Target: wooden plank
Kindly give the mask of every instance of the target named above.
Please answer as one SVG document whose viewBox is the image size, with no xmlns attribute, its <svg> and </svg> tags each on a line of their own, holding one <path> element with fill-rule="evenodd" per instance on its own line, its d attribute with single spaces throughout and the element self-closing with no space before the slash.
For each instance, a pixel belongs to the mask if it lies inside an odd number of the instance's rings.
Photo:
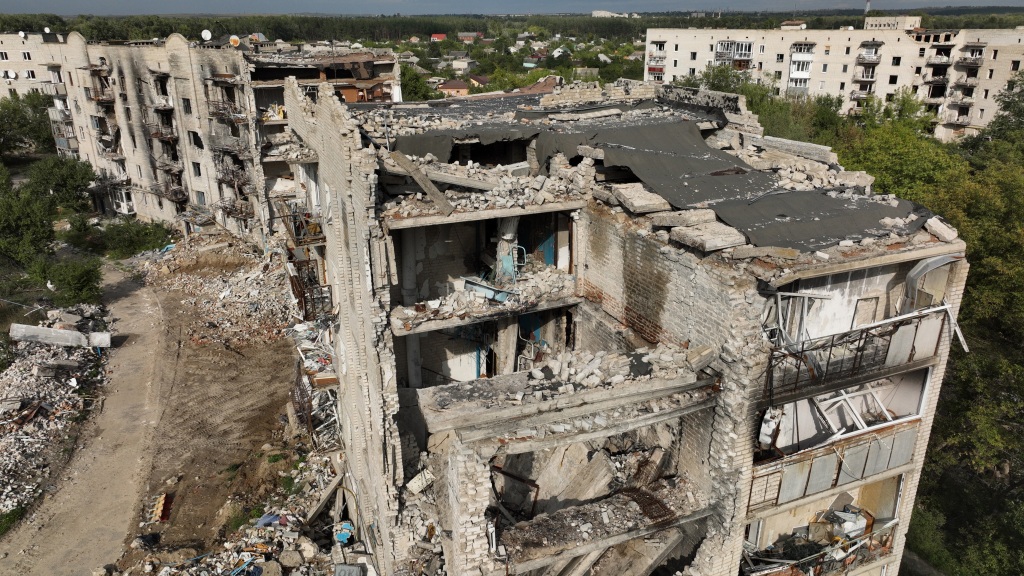
<svg viewBox="0 0 1024 576">
<path fill-rule="evenodd" d="M 446 216 L 451 214 L 454 210 L 454 208 L 444 195 L 430 180 L 424 172 L 403 154 L 397 151 L 391 151 L 390 156 L 400 167 L 406 171 L 427 194 L 434 203 Z"/>
</svg>

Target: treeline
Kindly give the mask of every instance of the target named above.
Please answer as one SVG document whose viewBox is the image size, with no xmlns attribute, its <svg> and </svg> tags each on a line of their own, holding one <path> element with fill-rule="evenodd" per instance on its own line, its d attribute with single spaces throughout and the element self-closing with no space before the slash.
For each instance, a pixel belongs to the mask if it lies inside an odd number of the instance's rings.
<svg viewBox="0 0 1024 576">
<path fill-rule="evenodd" d="M 591 40 L 601 38 L 623 41 L 639 38 L 650 28 L 731 28 L 770 29 L 778 27 L 781 22 L 796 17 L 806 20 L 811 29 L 833 29 L 842 26 L 862 27 L 863 16 L 855 13 L 819 12 L 796 16 L 786 13 L 725 13 L 718 17 L 691 18 L 687 15 L 646 15 L 640 18 L 595 18 L 584 15 L 489 16 L 485 15 L 394 16 L 358 17 L 286 15 L 198 16 L 147 16 L 103 17 L 87 15 L 66 18 L 51 14 L 0 14 L 0 32 L 40 32 L 47 27 L 56 32 L 78 31 L 90 40 L 133 40 L 165 37 L 175 31 L 191 39 L 198 39 L 203 29 L 209 29 L 217 36 L 233 34 L 242 36 L 259 31 L 272 40 L 279 39 L 291 42 L 330 39 L 370 42 L 396 42 L 416 35 L 426 40 L 433 33 L 483 32 L 487 37 L 510 37 L 525 31 L 533 31 L 543 38 L 557 34 Z M 923 14 L 924 26 L 938 28 L 1011 28 L 1024 24 L 1024 12 L 1010 8 L 991 8 L 987 13 Z"/>
</svg>

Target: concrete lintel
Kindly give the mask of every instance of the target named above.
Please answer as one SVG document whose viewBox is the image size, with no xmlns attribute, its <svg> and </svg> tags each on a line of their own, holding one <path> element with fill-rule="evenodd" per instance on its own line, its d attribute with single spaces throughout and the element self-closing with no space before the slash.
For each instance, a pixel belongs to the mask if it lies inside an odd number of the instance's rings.
<svg viewBox="0 0 1024 576">
<path fill-rule="evenodd" d="M 697 411 L 713 407 L 716 399 L 712 398 L 696 404 L 688 405 L 678 409 L 655 413 L 642 418 L 625 421 L 610 427 L 592 430 L 588 432 L 549 436 L 538 440 L 527 440 L 511 442 L 506 445 L 505 453 L 512 454 L 534 452 L 568 444 L 600 439 L 658 424 L 669 420 L 673 420 Z"/>
<path fill-rule="evenodd" d="M 11 324 L 10 329 L 10 338 L 16 341 L 38 342 L 51 345 L 85 347 L 110 347 L 110 333 L 93 333 L 88 336 L 80 332 L 69 330 L 64 330 L 19 324 Z"/>
<path fill-rule="evenodd" d="M 418 390 L 420 405 L 429 431 L 433 434 L 455 429 L 466 430 L 475 437 L 474 429 L 479 428 L 487 429 L 482 437 L 492 438 L 508 430 L 508 421 L 550 414 L 553 421 L 590 413 L 610 407 L 635 403 L 713 385 L 715 379 L 677 381 L 647 380 L 640 383 L 622 383 L 607 389 L 587 390 L 542 402 L 487 409 L 479 403 L 467 402 L 464 409 L 442 411 L 433 406 L 433 396 L 438 387 Z M 489 386 L 495 384 L 492 379 L 486 382 Z"/>
<path fill-rule="evenodd" d="M 392 230 L 485 220 L 554 212 L 567 212 L 585 208 L 588 203 L 584 200 L 569 201 L 540 204 L 521 207 L 455 212 L 448 216 L 433 215 L 402 218 L 385 217 L 384 222 L 387 229 Z"/>
<path fill-rule="evenodd" d="M 659 523 L 588 543 L 559 553 L 517 564 L 511 564 L 507 567 L 509 574 L 521 574 L 542 568 L 551 564 L 606 549 L 631 540 L 644 537 L 659 532 L 663 530 L 699 520 L 712 515 L 712 510 L 705 509 L 679 518 L 667 523 Z"/>
<path fill-rule="evenodd" d="M 796 265 L 791 273 L 776 278 L 769 283 L 774 287 L 779 287 L 800 279 L 815 278 L 840 273 L 886 265 L 926 259 L 934 256 L 960 254 L 965 252 L 966 246 L 962 240 L 958 240 L 948 243 L 938 243 L 910 250 L 842 261 L 831 264 L 814 263 L 803 267 Z"/>
<path fill-rule="evenodd" d="M 414 326 L 409 330 L 405 329 L 401 318 L 391 317 L 390 322 L 392 333 L 396 336 L 404 336 L 424 333 L 480 323 L 513 316 L 565 307 L 575 306 L 584 300 L 579 297 L 568 297 L 542 302 L 536 305 L 523 308 L 510 308 L 496 307 L 495 313 L 478 316 L 468 316 L 464 318 L 452 318 L 441 320 L 430 320 Z"/>
</svg>

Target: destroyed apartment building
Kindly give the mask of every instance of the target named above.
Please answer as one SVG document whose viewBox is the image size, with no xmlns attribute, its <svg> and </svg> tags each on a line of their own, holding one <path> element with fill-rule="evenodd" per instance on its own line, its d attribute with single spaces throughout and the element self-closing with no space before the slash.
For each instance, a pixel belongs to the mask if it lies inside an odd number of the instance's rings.
<svg viewBox="0 0 1024 576">
<path fill-rule="evenodd" d="M 332 321 L 344 472 L 338 496 L 358 542 L 344 553 L 371 559 L 378 573 L 579 575 L 897 574 L 950 344 L 959 334 L 956 323 L 968 267 L 957 232 L 921 205 L 870 192 L 871 176 L 843 170 L 826 147 L 767 137 L 738 96 L 635 83 L 567 85 L 548 95 L 515 95 L 424 104 L 344 104 L 329 83 L 311 93 L 305 81 L 286 79 L 282 93 L 293 140 L 312 154 L 291 164 L 295 175 L 294 217 L 273 225 L 286 234 L 303 290 L 318 297 L 307 317 Z"/>
<path fill-rule="evenodd" d="M 53 96 L 54 106 L 48 111 L 59 155 L 88 161 L 100 177 L 92 188 L 94 208 L 108 214 L 135 215 L 142 220 L 174 223 L 186 233 L 205 226 L 219 226 L 264 245 L 270 219 L 291 217 L 274 212 L 273 203 L 295 194 L 290 163 L 309 160 L 312 152 L 291 139 L 283 96 L 286 76 L 311 90 L 325 82 L 346 102 L 401 101 L 399 64 L 390 50 L 338 48 L 328 44 L 293 45 L 232 36 L 205 42 L 191 42 L 177 33 L 163 39 L 123 42 L 91 42 L 75 31 L 65 37 L 49 35 L 38 51 L 38 66 L 49 71 L 49 76 L 38 75 L 42 91 Z M 20 39 L 15 35 L 3 35 L 4 41 Z"/>
</svg>

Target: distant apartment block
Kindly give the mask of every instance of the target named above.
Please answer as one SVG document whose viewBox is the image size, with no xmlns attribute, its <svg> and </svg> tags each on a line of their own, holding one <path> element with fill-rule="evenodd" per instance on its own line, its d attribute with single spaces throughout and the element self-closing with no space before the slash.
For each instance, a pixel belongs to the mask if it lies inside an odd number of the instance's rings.
<svg viewBox="0 0 1024 576">
<path fill-rule="evenodd" d="M 1003 90 L 1024 59 L 1024 29 L 922 29 L 919 16 L 866 17 L 863 29 L 813 30 L 792 27 L 776 30 L 692 29 L 648 29 L 645 80 L 669 82 L 698 74 L 708 65 L 728 65 L 738 70 L 747 70 L 760 82 L 774 83 L 779 94 L 816 96 L 822 94 L 843 95 L 843 113 L 858 114 L 869 97 L 891 100 L 898 89 L 910 89 L 936 116 L 935 136 L 946 141 L 974 133 L 986 126 L 997 110 L 996 95 Z"/>
<path fill-rule="evenodd" d="M 398 61 L 390 51 L 341 49 L 327 44 L 292 45 L 231 37 L 199 44 L 175 33 L 161 40 L 122 42 L 90 42 L 75 31 L 65 37 L 52 34 L 0 34 L 0 64 L 8 90 L 24 93 L 39 91 L 54 96 L 49 116 L 59 155 L 88 161 L 100 177 L 92 189 L 93 205 L 99 212 L 136 215 L 142 220 L 171 222 L 187 231 L 216 223 L 236 233 L 262 239 L 272 218 L 290 218 L 296 186 L 291 167 L 313 154 L 292 137 L 283 98 L 284 79 L 293 76 L 301 87 L 328 83 L 345 103 L 402 101 Z"/>
</svg>

